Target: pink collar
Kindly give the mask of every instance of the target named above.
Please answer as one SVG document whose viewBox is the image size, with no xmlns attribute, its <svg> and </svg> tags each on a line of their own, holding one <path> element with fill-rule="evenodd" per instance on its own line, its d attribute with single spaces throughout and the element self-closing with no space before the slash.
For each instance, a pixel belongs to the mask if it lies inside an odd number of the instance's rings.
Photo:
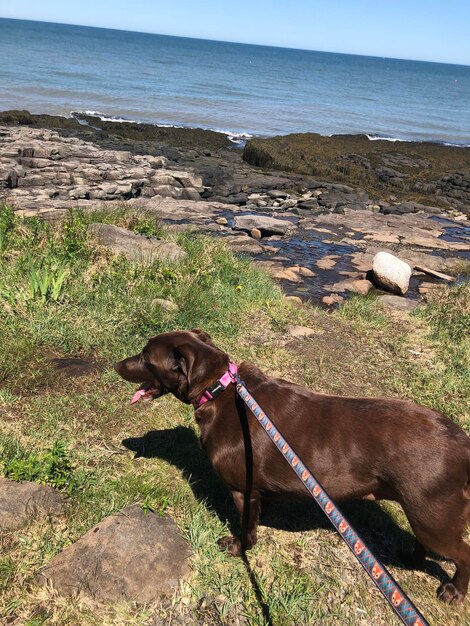
<svg viewBox="0 0 470 626">
<path fill-rule="evenodd" d="M 236 382 L 236 377 L 238 369 L 237 365 L 231 362 L 230 361 L 227 372 L 212 385 L 205 389 L 198 401 L 194 403 L 196 409 L 198 408 L 207 402 L 214 399 L 219 395 L 231 384 Z"/>
</svg>

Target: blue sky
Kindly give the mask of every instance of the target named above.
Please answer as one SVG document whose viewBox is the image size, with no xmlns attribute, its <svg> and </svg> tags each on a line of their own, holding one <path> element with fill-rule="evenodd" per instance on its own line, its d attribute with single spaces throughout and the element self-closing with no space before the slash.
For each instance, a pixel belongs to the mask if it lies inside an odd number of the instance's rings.
<svg viewBox="0 0 470 626">
<path fill-rule="evenodd" d="M 465 64 L 470 66 L 470 0 L 206 0 L 202 2 L 191 0 L 82 0 L 75 2 L 60 0 L 0 0 L 0 17 L 7 17 L 86 25 L 212 39 L 317 50 Z"/>
</svg>

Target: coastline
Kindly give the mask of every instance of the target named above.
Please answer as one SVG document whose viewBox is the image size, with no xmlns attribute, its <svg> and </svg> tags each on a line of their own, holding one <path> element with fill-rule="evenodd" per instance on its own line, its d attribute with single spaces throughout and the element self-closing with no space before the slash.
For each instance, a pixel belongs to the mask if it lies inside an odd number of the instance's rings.
<svg viewBox="0 0 470 626">
<path fill-rule="evenodd" d="M 21 215 L 56 219 L 68 214 L 69 209 L 96 210 L 106 205 L 150 214 L 172 232 L 191 231 L 223 238 L 234 251 L 249 255 L 282 283 L 285 291 L 293 297 L 336 305 L 353 292 L 372 288 L 365 275 L 377 250 L 388 250 L 415 265 L 466 275 L 470 274 L 470 233 L 468 225 L 470 198 L 470 150 L 433 144 L 370 141 L 363 135 L 324 137 L 312 134 L 249 140 L 243 151 L 218 132 L 202 130 L 105 121 L 89 115 L 81 125 L 76 119 L 12 111 L 0 113 L 0 196 Z M 434 281 L 422 276 L 412 282 L 411 298 L 422 298 Z M 282 158 L 290 160 L 286 168 Z"/>
<path fill-rule="evenodd" d="M 306 135 L 315 134 L 325 138 L 341 137 L 348 136 L 353 137 L 364 136 L 370 141 L 379 141 L 383 142 L 440 145 L 455 148 L 470 148 L 470 144 L 463 142 L 452 142 L 434 139 L 410 139 L 397 135 L 388 135 L 364 131 L 360 133 L 342 133 L 324 134 L 313 131 L 305 131 L 301 133 L 289 133 L 272 135 L 264 133 L 252 133 L 240 130 L 217 128 L 206 126 L 196 126 L 185 122 L 174 123 L 162 121 L 156 122 L 127 118 L 120 115 L 109 115 L 96 110 L 73 111 L 64 114 L 54 113 L 45 114 L 41 113 L 36 114 L 21 110 L 7 110 L 0 111 L 0 115 L 7 113 L 26 113 L 34 119 L 39 120 L 47 115 L 51 119 L 51 123 L 56 125 L 55 118 L 75 119 L 82 125 L 93 125 L 93 120 L 108 123 L 136 125 L 146 127 L 164 128 L 214 133 L 222 135 L 235 144 L 244 147 L 245 143 L 251 139 L 269 139 L 279 136 L 286 136 L 302 134 Z"/>
</svg>

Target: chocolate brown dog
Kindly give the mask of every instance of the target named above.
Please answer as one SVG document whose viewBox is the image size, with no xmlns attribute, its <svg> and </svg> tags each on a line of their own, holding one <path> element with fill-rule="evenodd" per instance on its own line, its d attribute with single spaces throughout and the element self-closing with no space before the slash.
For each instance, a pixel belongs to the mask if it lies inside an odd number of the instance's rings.
<svg viewBox="0 0 470 626">
<path fill-rule="evenodd" d="M 425 550 L 431 550 L 455 562 L 456 572 L 452 580 L 439 588 L 438 597 L 445 602 L 461 604 L 467 591 L 470 575 L 470 547 L 462 538 L 470 517 L 470 440 L 460 428 L 442 414 L 406 401 L 383 398 L 355 398 L 322 395 L 281 379 L 271 379 L 251 363 L 241 363 L 239 373 L 250 392 L 334 500 L 357 499 L 390 499 L 401 503 L 417 539 L 414 555 L 415 565 L 424 562 Z M 242 518 L 242 538 L 226 537 L 219 544 L 235 556 L 256 543 L 261 494 L 308 497 L 305 489 L 256 422 L 256 418 L 237 399 L 235 385 L 214 385 L 228 371 L 229 356 L 216 347 L 207 333 L 196 330 L 167 332 L 151 339 L 141 353 L 117 363 L 114 368 L 125 380 L 142 384 L 134 398 L 156 398 L 170 392 L 183 402 L 195 406 L 195 416 L 201 432 L 201 443 L 215 470 L 231 490 L 235 504 Z"/>
</svg>

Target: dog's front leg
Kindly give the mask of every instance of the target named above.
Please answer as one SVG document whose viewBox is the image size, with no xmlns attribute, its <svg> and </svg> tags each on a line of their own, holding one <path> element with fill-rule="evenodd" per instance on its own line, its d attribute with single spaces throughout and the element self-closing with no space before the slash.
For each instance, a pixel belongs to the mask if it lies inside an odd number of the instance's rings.
<svg viewBox="0 0 470 626">
<path fill-rule="evenodd" d="M 258 491 L 251 491 L 248 495 L 238 491 L 232 491 L 232 496 L 240 517 L 241 523 L 241 537 L 227 536 L 219 540 L 218 545 L 222 551 L 226 551 L 233 556 L 240 556 L 245 550 L 250 549 L 257 543 L 257 528 L 259 519 L 260 507 L 260 495 Z"/>
</svg>

